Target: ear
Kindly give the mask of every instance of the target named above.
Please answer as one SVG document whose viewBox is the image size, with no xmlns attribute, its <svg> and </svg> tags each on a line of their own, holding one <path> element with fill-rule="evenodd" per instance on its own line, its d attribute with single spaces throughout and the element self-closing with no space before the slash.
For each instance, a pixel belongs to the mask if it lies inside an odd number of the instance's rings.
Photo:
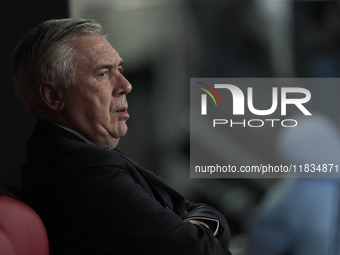
<svg viewBox="0 0 340 255">
<path fill-rule="evenodd" d="M 46 105 L 51 109 L 55 111 L 61 111 L 64 107 L 64 103 L 62 97 L 62 91 L 58 88 L 47 83 L 42 83 L 39 88 L 41 96 Z"/>
</svg>

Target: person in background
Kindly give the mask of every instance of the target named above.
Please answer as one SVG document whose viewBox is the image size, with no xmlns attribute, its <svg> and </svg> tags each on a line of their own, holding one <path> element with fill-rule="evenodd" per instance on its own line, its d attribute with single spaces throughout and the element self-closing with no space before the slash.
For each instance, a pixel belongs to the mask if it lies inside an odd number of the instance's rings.
<svg viewBox="0 0 340 255">
<path fill-rule="evenodd" d="M 340 188 L 338 178 L 297 178 L 295 179 L 283 179 L 269 191 L 268 196 L 258 210 L 251 222 L 248 231 L 248 255 L 318 255 L 322 254 L 326 255 L 339 254 L 339 230 Z M 298 166 L 307 164 L 316 166 L 326 164 L 333 164 L 332 172 L 336 172 L 336 165 L 340 166 L 340 139 L 338 127 L 332 120 L 322 113 L 313 113 L 313 117 L 292 116 L 299 122 L 295 128 L 282 128 L 278 135 L 277 146 L 278 155 L 283 164 L 292 164 Z M 314 175 L 319 177 L 315 171 Z"/>
</svg>

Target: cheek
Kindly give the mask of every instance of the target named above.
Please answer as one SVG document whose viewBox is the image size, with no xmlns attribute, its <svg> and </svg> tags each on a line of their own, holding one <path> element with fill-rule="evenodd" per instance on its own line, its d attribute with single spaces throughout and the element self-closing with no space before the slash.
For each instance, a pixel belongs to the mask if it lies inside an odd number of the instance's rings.
<svg viewBox="0 0 340 255">
<path fill-rule="evenodd" d="M 84 94 L 83 100 L 83 104 L 84 108 L 90 109 L 92 108 L 97 109 L 103 111 L 107 111 L 111 104 L 111 96 L 110 92 L 106 89 L 102 88 L 87 92 L 85 96 Z"/>
<path fill-rule="evenodd" d="M 68 91 L 66 100 L 67 99 L 69 107 L 72 108 L 75 113 L 80 112 L 89 118 L 96 118 L 94 119 L 102 118 L 114 110 L 112 102 L 112 91 L 108 83 L 99 82 L 98 80 L 94 79 L 83 79 L 78 81 L 78 83 L 72 88 Z"/>
<path fill-rule="evenodd" d="M 111 105 L 112 97 L 112 91 L 108 85 L 100 84 L 100 86 L 98 86 L 98 88 L 90 92 L 89 97 L 93 98 L 93 100 L 95 100 L 98 105 L 105 106 L 109 106 Z"/>
</svg>

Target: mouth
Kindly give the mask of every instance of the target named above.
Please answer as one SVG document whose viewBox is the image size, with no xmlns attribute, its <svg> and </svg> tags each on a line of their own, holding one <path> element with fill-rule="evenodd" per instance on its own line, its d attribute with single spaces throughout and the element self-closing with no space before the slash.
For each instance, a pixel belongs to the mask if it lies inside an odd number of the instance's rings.
<svg viewBox="0 0 340 255">
<path fill-rule="evenodd" d="M 118 112 L 127 112 L 128 107 L 122 107 L 117 110 L 115 111 Z"/>
<path fill-rule="evenodd" d="M 122 107 L 118 109 L 115 111 L 115 112 L 121 116 L 126 117 L 124 118 L 129 118 L 129 115 L 127 109 L 128 111 L 128 107 Z"/>
</svg>

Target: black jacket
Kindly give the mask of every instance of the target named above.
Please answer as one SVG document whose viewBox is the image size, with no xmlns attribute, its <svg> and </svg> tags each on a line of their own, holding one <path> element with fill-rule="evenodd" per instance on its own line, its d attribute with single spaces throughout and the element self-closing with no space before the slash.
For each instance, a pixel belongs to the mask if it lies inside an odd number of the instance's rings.
<svg viewBox="0 0 340 255">
<path fill-rule="evenodd" d="M 138 165 L 118 150 L 109 150 L 100 146 L 89 144 L 77 136 L 53 124 L 44 121 L 38 120 L 32 135 L 28 142 L 26 162 L 22 166 L 22 189 L 23 199 L 40 215 L 47 229 L 52 254 L 144 254 L 155 255 L 178 254 L 189 255 L 230 254 L 228 250 L 230 235 L 228 225 L 223 216 L 216 210 L 206 205 L 189 203 L 158 176 L 152 172 Z M 208 228 L 184 221 L 185 218 L 198 216 L 218 220 L 220 224 L 216 238 Z M 184 215 L 186 209 L 189 213 Z"/>
</svg>

